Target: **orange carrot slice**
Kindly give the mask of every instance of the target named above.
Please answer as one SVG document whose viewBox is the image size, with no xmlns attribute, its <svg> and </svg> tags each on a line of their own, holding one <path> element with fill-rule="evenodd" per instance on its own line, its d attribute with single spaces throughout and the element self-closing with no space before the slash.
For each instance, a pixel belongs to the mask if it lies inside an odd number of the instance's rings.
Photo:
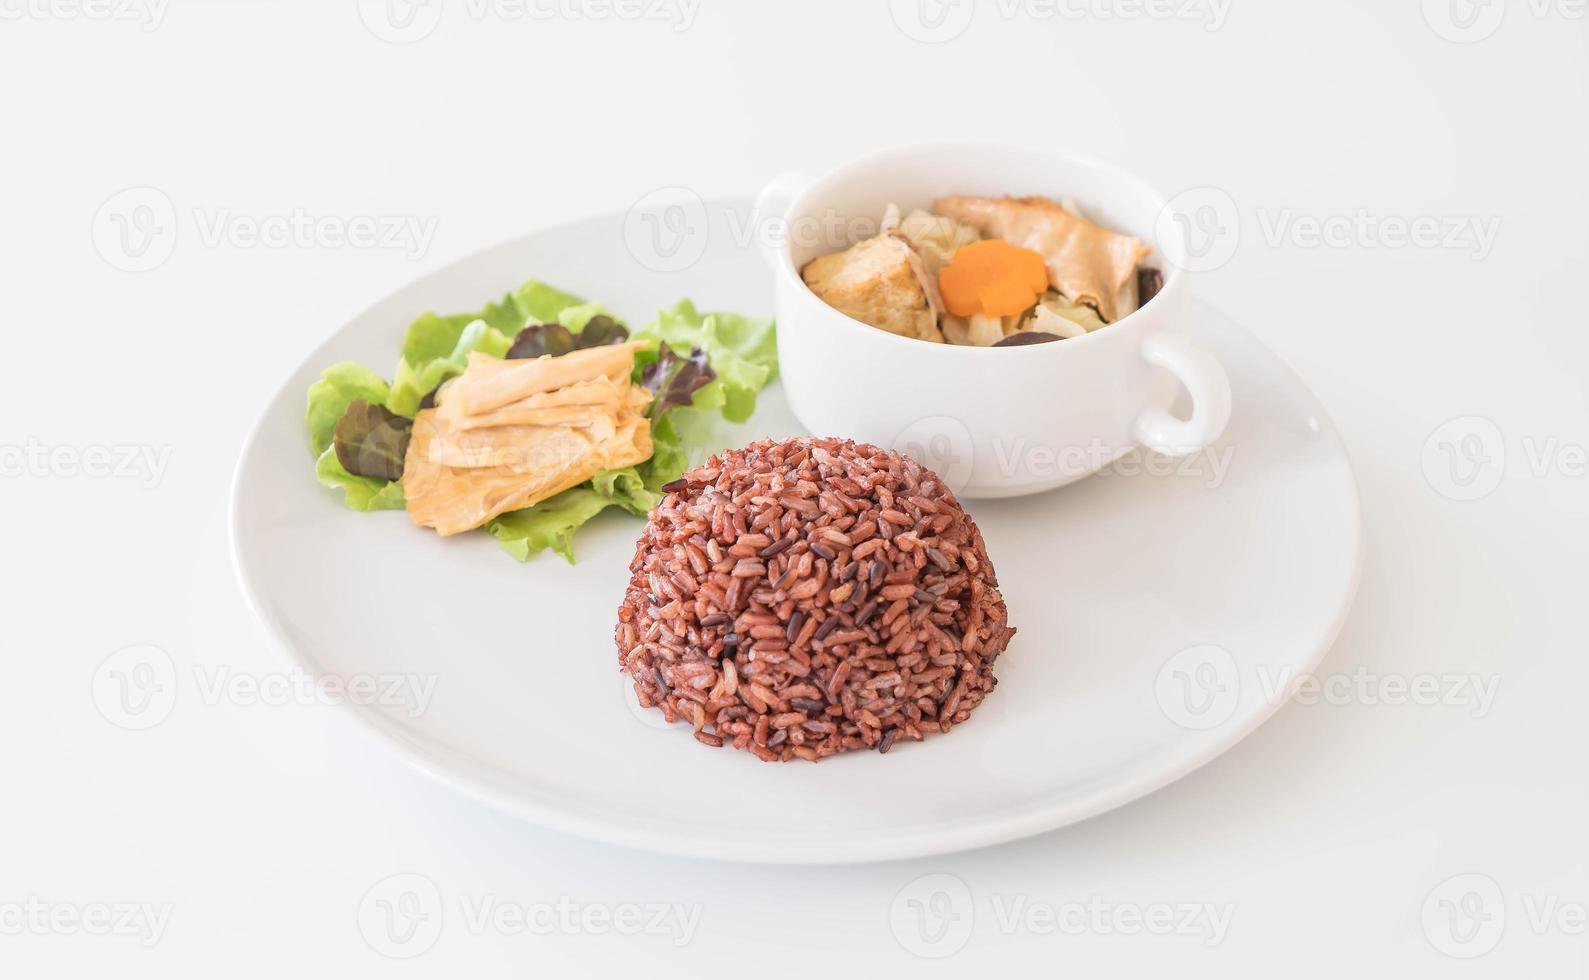
<svg viewBox="0 0 1589 980">
<path fill-rule="evenodd" d="M 999 317 L 1018 314 L 1033 306 L 1048 286 L 1048 277 L 1043 258 L 1038 252 L 1016 246 L 999 239 L 992 239 L 967 245 L 956 252 L 951 263 L 941 270 L 939 278 L 940 291 L 948 312 L 961 317 L 976 315 Z"/>
</svg>

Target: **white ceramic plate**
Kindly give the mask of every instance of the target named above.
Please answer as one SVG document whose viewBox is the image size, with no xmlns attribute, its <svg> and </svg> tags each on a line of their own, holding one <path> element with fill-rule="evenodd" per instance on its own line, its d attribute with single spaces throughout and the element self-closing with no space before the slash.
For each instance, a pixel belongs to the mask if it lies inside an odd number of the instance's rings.
<svg viewBox="0 0 1589 980">
<path fill-rule="evenodd" d="M 743 235 L 748 203 L 715 204 L 687 246 L 702 255 L 681 272 L 652 272 L 627 247 L 620 214 L 530 235 L 446 267 L 373 306 L 312 353 L 265 410 L 238 463 L 231 514 L 234 561 L 244 591 L 269 632 L 303 668 L 317 675 L 412 675 L 437 681 L 428 709 L 416 715 L 403 703 L 353 707 L 420 769 L 484 801 L 560 831 L 644 849 L 722 859 L 810 863 L 891 859 L 991 845 L 1072 823 L 1140 797 L 1203 765 L 1257 727 L 1281 703 L 1274 686 L 1315 666 L 1341 627 L 1358 579 L 1360 530 L 1356 485 L 1338 436 L 1320 406 L 1292 373 L 1249 334 L 1211 309 L 1197 307 L 1189 331 L 1227 365 L 1236 407 L 1227 433 L 1211 453 L 1172 463 L 1169 473 L 1120 472 L 1147 461 L 1135 453 L 1105 473 L 1047 495 L 967 504 L 983 531 L 1019 634 L 998 664 L 999 687 L 964 726 L 922 743 L 900 743 L 890 754 L 850 753 L 817 764 L 763 764 L 747 753 L 709 749 L 635 705 L 618 667 L 611 633 L 640 521 L 611 511 L 579 533 L 577 567 L 549 554 L 520 566 L 482 534 L 445 540 L 412 527 L 402 512 L 355 514 L 315 483 L 301 418 L 305 390 L 325 365 L 350 357 L 389 371 L 406 324 L 418 311 L 470 309 L 534 276 L 602 302 L 635 324 L 682 296 L 709 307 L 765 315 L 771 303 L 770 274 Z M 774 384 L 736 441 L 799 432 Z"/>
</svg>

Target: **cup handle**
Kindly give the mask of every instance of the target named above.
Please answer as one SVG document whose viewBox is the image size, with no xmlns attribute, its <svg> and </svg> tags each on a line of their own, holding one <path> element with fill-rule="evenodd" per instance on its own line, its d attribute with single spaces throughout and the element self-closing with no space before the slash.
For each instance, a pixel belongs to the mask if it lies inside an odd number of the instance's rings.
<svg viewBox="0 0 1589 980">
<path fill-rule="evenodd" d="M 1197 451 L 1215 442 L 1227 427 L 1231 410 L 1231 394 L 1227 376 L 1220 362 L 1207 352 L 1182 336 L 1163 331 L 1150 334 L 1143 342 L 1141 351 L 1143 359 L 1174 374 L 1191 395 L 1192 411 L 1190 418 L 1183 420 L 1159 409 L 1144 410 L 1135 421 L 1135 435 L 1139 442 L 1154 452 L 1169 456 L 1183 456 Z"/>
<path fill-rule="evenodd" d="M 791 171 L 776 176 L 758 194 L 754 206 L 756 220 L 754 227 L 761 227 L 770 216 L 784 217 L 792 201 L 812 183 L 813 177 L 801 172 Z M 780 244 L 767 244 L 774 239 L 765 236 L 761 237 L 763 257 L 771 267 L 776 268 L 779 248 L 786 242 L 787 235 L 778 235 L 775 240 Z"/>
</svg>

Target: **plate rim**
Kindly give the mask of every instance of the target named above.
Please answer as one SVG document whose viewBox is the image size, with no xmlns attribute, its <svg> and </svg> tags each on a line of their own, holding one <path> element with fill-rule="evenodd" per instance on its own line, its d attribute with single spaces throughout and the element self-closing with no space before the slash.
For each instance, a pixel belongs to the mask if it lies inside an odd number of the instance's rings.
<svg viewBox="0 0 1589 980">
<path fill-rule="evenodd" d="M 380 735 L 407 765 L 454 791 L 499 811 L 570 836 L 642 851 L 695 859 L 789 865 L 862 864 L 954 853 L 999 845 L 1079 823 L 1138 800 L 1200 769 L 1235 746 L 1273 717 L 1286 699 L 1268 699 L 1237 723 L 1203 734 L 1192 749 L 1168 765 L 1063 802 L 957 825 L 923 827 L 894 837 L 771 837 L 711 841 L 632 823 L 578 814 L 506 791 L 475 771 L 452 764 L 441 753 L 427 749 L 375 706 L 344 703 L 367 729 Z M 293 380 L 348 328 L 403 290 L 526 240 L 601 221 L 621 219 L 621 212 L 610 212 L 531 230 L 479 249 L 406 281 L 346 319 L 300 360 L 264 402 L 250 426 L 234 464 L 227 503 L 228 541 L 232 570 L 245 603 L 270 640 L 289 662 L 316 677 L 324 675 L 318 664 L 296 648 L 283 625 L 264 605 L 261 591 L 245 563 L 239 521 L 244 470 L 263 435 L 273 407 L 287 396 Z M 1331 621 L 1309 654 L 1296 662 L 1300 673 L 1312 672 L 1330 651 L 1348 619 L 1360 585 L 1365 548 L 1360 482 L 1334 419 L 1295 370 L 1237 320 L 1196 297 L 1191 307 L 1212 313 L 1284 368 L 1292 385 L 1303 392 L 1337 444 L 1351 489 L 1352 564 Z M 747 203 L 748 199 L 715 198 L 707 206 Z"/>
</svg>

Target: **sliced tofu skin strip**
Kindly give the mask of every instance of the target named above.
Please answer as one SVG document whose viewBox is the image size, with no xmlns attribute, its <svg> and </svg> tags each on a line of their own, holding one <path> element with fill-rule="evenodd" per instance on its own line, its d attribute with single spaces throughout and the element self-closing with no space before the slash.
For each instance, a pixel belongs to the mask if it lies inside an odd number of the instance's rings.
<svg viewBox="0 0 1589 980">
<path fill-rule="evenodd" d="M 438 417 L 453 427 L 467 429 L 506 425 L 559 424 L 586 417 L 594 411 L 613 410 L 624 404 L 632 387 L 626 369 L 622 379 L 603 376 L 554 391 L 537 393 L 481 413 L 467 415 L 450 397 L 450 389 L 439 398 Z"/>
<path fill-rule="evenodd" d="M 627 372 L 632 364 L 635 350 L 644 345 L 640 341 L 585 349 L 558 356 L 548 355 L 533 359 L 504 360 L 477 353 L 472 354 L 465 373 L 453 381 L 446 393 L 446 402 L 465 415 L 475 415 L 501 407 L 539 393 L 550 392 L 602 376 L 614 376 Z"/>
</svg>

